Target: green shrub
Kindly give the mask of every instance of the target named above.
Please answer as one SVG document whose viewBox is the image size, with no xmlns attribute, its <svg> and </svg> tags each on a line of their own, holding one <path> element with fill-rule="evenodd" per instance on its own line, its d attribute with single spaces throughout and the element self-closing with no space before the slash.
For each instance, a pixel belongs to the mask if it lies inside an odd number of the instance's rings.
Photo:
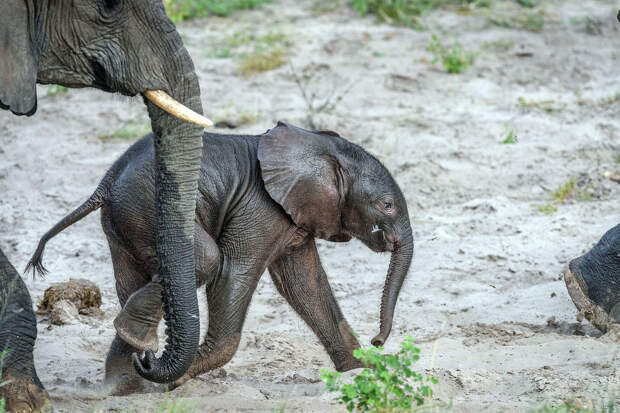
<svg viewBox="0 0 620 413">
<path fill-rule="evenodd" d="M 204 17 L 211 15 L 226 17 L 236 10 L 251 9 L 265 3 L 270 3 L 272 0 L 164 0 L 166 11 L 170 18 L 175 22 L 186 20 L 191 18 Z"/>
<path fill-rule="evenodd" d="M 415 406 L 422 406 L 434 395 L 431 385 L 439 382 L 433 377 L 424 377 L 421 373 L 417 373 L 411 369 L 412 364 L 419 360 L 420 349 L 414 346 L 412 337 L 408 337 L 401 343 L 400 350 L 397 354 L 382 354 L 383 347 L 374 347 L 354 350 L 354 357 L 361 361 L 365 367 L 360 374 L 355 377 L 352 383 L 346 384 L 340 379 L 341 373 L 333 371 L 323 370 L 321 377 L 330 392 L 340 392 L 336 400 L 340 404 L 344 404 L 348 411 L 358 410 L 364 412 L 384 412 L 408 410 Z"/>
<path fill-rule="evenodd" d="M 465 52 L 459 42 L 449 46 L 445 46 L 436 35 L 433 35 L 431 41 L 427 47 L 427 50 L 431 52 L 434 57 L 431 63 L 436 63 L 441 60 L 441 62 L 445 70 L 449 73 L 456 74 L 460 73 L 473 63 L 474 55 L 473 53 Z"/>
</svg>

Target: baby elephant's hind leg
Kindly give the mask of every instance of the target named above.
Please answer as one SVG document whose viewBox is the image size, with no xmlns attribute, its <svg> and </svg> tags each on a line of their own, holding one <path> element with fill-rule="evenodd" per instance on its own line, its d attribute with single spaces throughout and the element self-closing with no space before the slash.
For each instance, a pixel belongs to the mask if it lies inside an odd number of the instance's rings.
<svg viewBox="0 0 620 413">
<path fill-rule="evenodd" d="M 133 293 L 128 299 L 121 311 L 114 321 L 114 325 L 120 338 L 132 346 L 142 351 L 149 349 L 153 351 L 154 353 L 158 351 L 158 344 L 157 327 L 163 315 L 161 304 L 161 296 L 162 288 L 160 282 L 152 281 Z"/>
<path fill-rule="evenodd" d="M 125 333 L 132 327 L 135 331 L 137 323 L 131 324 L 131 317 L 139 317 L 139 313 L 133 310 L 142 301 L 146 292 L 152 292 L 151 275 L 137 265 L 136 261 L 125 249 L 120 247 L 113 235 L 106 233 L 110 247 L 115 276 L 117 293 L 120 303 L 123 308 L 129 303 L 132 310 L 127 313 L 123 325 Z M 105 365 L 105 376 L 104 383 L 107 391 L 117 395 L 129 394 L 134 392 L 143 391 L 149 383 L 140 377 L 133 366 L 131 358 L 132 353 L 142 351 L 127 342 L 117 333 L 107 354 Z M 145 342 L 153 334 L 148 332 L 150 327 L 156 328 L 156 313 L 149 316 L 150 322 L 146 322 L 147 327 L 142 329 Z M 134 335 L 134 334 L 124 334 L 126 337 Z M 158 296 L 158 307 L 161 301 Z"/>
</svg>

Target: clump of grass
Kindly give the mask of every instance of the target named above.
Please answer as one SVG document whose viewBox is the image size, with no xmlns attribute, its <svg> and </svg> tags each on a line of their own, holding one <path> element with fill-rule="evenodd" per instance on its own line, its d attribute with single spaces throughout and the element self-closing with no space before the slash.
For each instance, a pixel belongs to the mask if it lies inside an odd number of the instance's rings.
<svg viewBox="0 0 620 413">
<path fill-rule="evenodd" d="M 569 180 L 559 185 L 557 189 L 551 194 L 551 202 L 543 205 L 536 205 L 536 208 L 541 212 L 547 214 L 551 214 L 558 211 L 557 206 L 563 203 L 576 192 L 579 197 L 579 200 L 586 201 L 593 199 L 590 195 L 583 191 L 576 191 L 576 178 L 570 178 Z"/>
<path fill-rule="evenodd" d="M 536 6 L 540 3 L 540 0 L 516 0 L 517 3 L 523 7 L 532 8 Z"/>
<path fill-rule="evenodd" d="M 513 28 L 525 30 L 533 32 L 540 32 L 545 28 L 546 21 L 543 15 L 539 13 L 532 12 L 530 13 L 526 13 L 520 16 L 515 17 L 505 16 L 497 16 L 488 18 L 491 23 L 499 27 L 508 28 Z"/>
<path fill-rule="evenodd" d="M 281 32 L 275 31 L 271 31 L 258 37 L 252 30 L 238 30 L 218 44 L 217 48 L 206 51 L 205 56 L 209 58 L 227 58 L 240 56 L 242 57 L 246 56 L 250 53 L 263 52 L 275 48 L 286 49 L 289 45 L 289 40 L 287 35 Z"/>
<path fill-rule="evenodd" d="M 355 377 L 352 383 L 346 384 L 341 381 L 341 373 L 333 371 L 323 370 L 321 377 L 330 392 L 340 393 L 335 400 L 340 404 L 344 404 L 348 411 L 358 410 L 364 412 L 386 412 L 409 411 L 416 406 L 422 406 L 432 398 L 433 394 L 432 385 L 438 383 L 437 379 L 431 376 L 427 377 L 410 369 L 412 364 L 419 360 L 420 349 L 414 346 L 412 337 L 408 337 L 401 343 L 400 350 L 397 354 L 383 354 L 383 347 L 374 347 L 354 350 L 354 357 L 361 361 L 365 367 L 360 374 Z"/>
<path fill-rule="evenodd" d="M 552 198 L 555 202 L 562 203 L 573 193 L 575 186 L 576 178 L 571 178 L 566 182 L 560 185 L 553 194 Z"/>
<path fill-rule="evenodd" d="M 113 139 L 128 140 L 132 141 L 140 138 L 151 131 L 150 123 L 136 120 L 130 120 L 125 122 L 115 131 L 109 135 L 103 135 L 99 136 L 99 140 L 108 140 Z"/>
<path fill-rule="evenodd" d="M 524 98 L 520 96 L 519 98 L 518 96 L 517 107 L 522 110 L 531 109 L 535 109 L 542 110 L 546 112 L 554 112 L 562 110 L 566 105 L 561 102 L 556 102 L 555 100 L 551 99 L 535 101 L 529 101 Z"/>
<path fill-rule="evenodd" d="M 436 63 L 441 61 L 442 65 L 447 72 L 452 74 L 456 74 L 460 73 L 471 65 L 474 59 L 474 54 L 469 52 L 465 52 L 462 46 L 458 43 L 447 46 L 442 43 L 436 35 L 433 35 L 431 41 L 427 47 L 427 50 L 431 52 L 434 57 L 431 63 Z"/>
<path fill-rule="evenodd" d="M 160 402 L 157 408 L 156 413 L 193 413 L 198 411 L 197 409 L 196 402 L 180 398 L 173 399 L 168 395 L 165 401 Z"/>
<path fill-rule="evenodd" d="M 450 5 L 460 6 L 489 7 L 492 0 L 350 0 L 350 5 L 363 16 L 370 14 L 376 15 L 379 20 L 388 22 L 392 24 L 408 26 L 420 30 L 424 28 L 418 17 L 426 13 L 439 7 Z"/>
<path fill-rule="evenodd" d="M 253 75 L 271 70 L 273 70 L 282 66 L 287 62 L 284 56 L 284 52 L 280 49 L 275 49 L 270 51 L 257 51 L 245 57 L 239 67 L 239 73 L 245 76 Z"/>
<path fill-rule="evenodd" d="M 55 96 L 61 94 L 66 93 L 70 90 L 68 88 L 60 85 L 54 84 L 52 84 L 47 87 L 46 96 Z"/>
<path fill-rule="evenodd" d="M 618 154 L 618 156 L 616 158 L 616 163 L 619 164 L 620 164 L 620 154 Z"/>
<path fill-rule="evenodd" d="M 582 17 L 575 17 L 569 18 L 569 23 L 573 25 L 579 26 L 583 26 L 585 32 L 591 35 L 602 35 L 602 23 L 599 19 L 589 16 L 584 16 Z"/>
<path fill-rule="evenodd" d="M 213 15 L 224 17 L 230 16 L 234 11 L 254 8 L 265 3 L 270 3 L 272 0 L 164 0 L 164 6 L 169 17 L 175 22 L 179 22 L 188 19 Z"/>
<path fill-rule="evenodd" d="M 232 57 L 233 54 L 230 48 L 219 48 L 219 49 L 208 51 L 205 53 L 205 57 L 212 58 L 227 58 Z"/>
<path fill-rule="evenodd" d="M 541 212 L 547 215 L 553 214 L 554 213 L 558 210 L 556 206 L 550 203 L 546 204 L 540 205 L 536 205 L 536 208 Z"/>
<path fill-rule="evenodd" d="M 501 141 L 502 144 L 514 144 L 518 143 L 518 138 L 515 132 L 511 130 L 510 130 L 504 140 Z"/>
<path fill-rule="evenodd" d="M 518 20 L 519 26 L 523 29 L 534 32 L 538 32 L 542 31 L 544 27 L 546 22 L 543 16 L 537 13 L 526 13 L 522 18 Z"/>
<path fill-rule="evenodd" d="M 533 413 L 614 413 L 615 409 L 616 399 L 612 394 L 607 401 L 603 401 L 600 405 L 592 401 L 588 402 L 584 402 L 581 398 L 576 397 L 570 400 L 566 400 L 557 406 L 551 406 L 547 405 L 533 410 Z"/>
</svg>

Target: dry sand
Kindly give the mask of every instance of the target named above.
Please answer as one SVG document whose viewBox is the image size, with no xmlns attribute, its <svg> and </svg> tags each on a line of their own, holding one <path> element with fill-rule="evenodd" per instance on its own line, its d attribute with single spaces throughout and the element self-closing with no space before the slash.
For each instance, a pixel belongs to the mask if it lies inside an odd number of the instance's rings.
<svg viewBox="0 0 620 413">
<path fill-rule="evenodd" d="M 544 1 L 547 25 L 538 33 L 489 25 L 484 10 L 464 15 L 441 9 L 424 18 L 431 30 L 417 31 L 377 23 L 372 17 L 362 19 L 345 7 L 330 8 L 328 3 L 275 0 L 274 4 L 230 17 L 198 20 L 178 25 L 200 75 L 206 115 L 240 125 L 234 133 L 261 133 L 281 119 L 301 126 L 333 129 L 378 156 L 394 174 L 409 201 L 417 252 L 401 296 L 387 350 L 394 350 L 405 335 L 413 335 L 423 350 L 419 369 L 433 369 L 440 382 L 438 393 L 444 401 L 453 398 L 454 411 L 525 411 L 546 401 L 554 403 L 572 396 L 605 397 L 610 390 L 620 394 L 619 345 L 584 322 L 580 325 L 560 274 L 566 262 L 590 248 L 606 230 L 620 222 L 620 186 L 602 176 L 606 172 L 620 172 L 620 77 L 620 24 L 616 22 L 613 1 Z M 114 333 L 112 321 L 118 310 L 109 252 L 96 212 L 48 243 L 45 259 L 51 274 L 44 280 L 26 280 L 36 304 L 49 284 L 79 276 L 96 282 L 102 290 L 105 318 L 59 328 L 40 318 L 35 358 L 41 378 L 60 411 L 153 411 L 165 399 L 185 397 L 200 410 L 271 411 L 286 403 L 286 411 L 342 411 L 319 380 L 320 369 L 333 367 L 315 336 L 280 297 L 267 276 L 262 278 L 250 308 L 239 351 L 226 367 L 196 379 L 167 395 L 160 393 L 89 399 L 103 379 L 103 361 Z M 41 86 L 39 110 L 33 118 L 19 118 L 0 111 L 0 244 L 17 267 L 23 269 L 40 236 L 61 217 L 88 197 L 109 165 L 131 144 L 127 139 L 99 139 L 131 120 L 148 119 L 140 99 L 126 99 L 91 90 L 76 90 L 49 97 Z M 377 331 L 380 293 L 389 257 L 372 253 L 360 243 L 334 244 L 319 242 L 320 254 L 342 309 L 365 345 Z M 291 64 L 250 78 L 237 75 L 238 53 L 250 48 L 226 46 L 234 35 L 282 33 Z M 474 65 L 459 76 L 446 74 L 425 49 L 434 31 L 447 43 L 458 39 L 466 50 L 477 52 Z M 316 94 L 315 107 L 333 90 L 339 95 L 355 84 L 336 105 L 311 116 L 292 74 L 293 69 L 309 95 Z M 579 190 L 547 216 L 535 207 L 549 202 L 556 187 L 576 177 Z M 509 2 L 490 13 L 521 13 L 525 10 Z M 500 144 L 511 129 L 518 137 L 518 144 Z M 215 58 L 222 47 L 231 49 L 233 57 Z"/>
</svg>

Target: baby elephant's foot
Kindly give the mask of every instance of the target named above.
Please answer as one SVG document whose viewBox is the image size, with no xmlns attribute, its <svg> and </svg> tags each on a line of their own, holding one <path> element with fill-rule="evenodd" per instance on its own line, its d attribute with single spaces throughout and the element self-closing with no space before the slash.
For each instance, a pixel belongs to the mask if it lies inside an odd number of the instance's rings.
<svg viewBox="0 0 620 413">
<path fill-rule="evenodd" d="M 138 349 L 144 351 L 150 348 L 155 354 L 158 350 L 158 345 L 157 326 L 163 314 L 161 307 L 161 285 L 156 282 L 150 282 L 143 287 L 132 294 L 128 299 L 124 307 L 114 321 L 114 325 L 118 334 L 125 342 Z"/>
<path fill-rule="evenodd" d="M 564 273 L 564 277 L 567 288 L 573 302 L 580 311 L 578 316 L 579 320 L 584 317 L 603 332 L 607 332 L 612 324 L 620 323 L 620 224 L 606 233 L 596 245 L 586 254 L 571 261 L 567 266 Z"/>
<path fill-rule="evenodd" d="M 38 412 L 52 412 L 49 396 L 46 390 L 31 377 L 25 376 L 23 377 L 6 374 L 2 379 L 4 382 L 0 387 L 0 400 L 5 399 L 5 407 L 7 412 L 25 413 Z"/>
<path fill-rule="evenodd" d="M 118 333 L 112 343 L 105 362 L 104 393 L 111 395 L 126 395 L 134 393 L 140 393 L 157 391 L 157 386 L 139 376 L 134 367 L 131 358 L 132 353 L 140 351 L 132 347 L 121 339 Z"/>
<path fill-rule="evenodd" d="M 340 357 L 334 361 L 335 367 L 338 372 L 344 372 L 355 369 L 359 368 L 363 368 L 364 366 L 361 361 L 353 357 L 352 353 L 348 353 Z"/>
</svg>

